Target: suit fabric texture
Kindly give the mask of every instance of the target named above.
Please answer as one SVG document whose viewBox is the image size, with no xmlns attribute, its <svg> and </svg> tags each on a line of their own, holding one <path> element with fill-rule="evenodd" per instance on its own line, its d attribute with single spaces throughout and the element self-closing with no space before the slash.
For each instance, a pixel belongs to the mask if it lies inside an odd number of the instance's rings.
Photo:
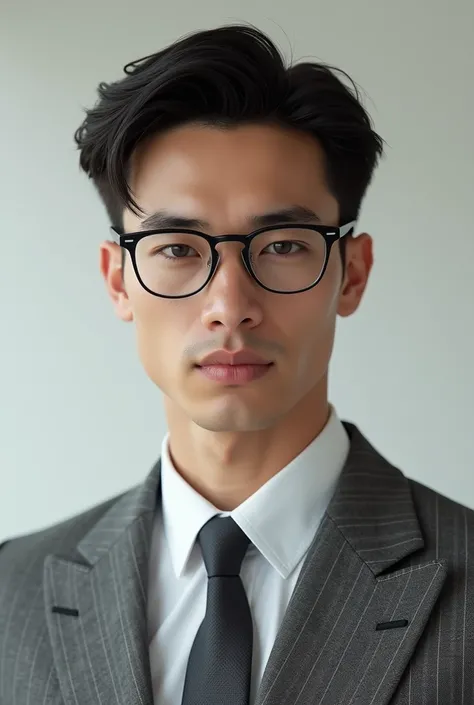
<svg viewBox="0 0 474 705">
<path fill-rule="evenodd" d="M 351 448 L 334 495 L 311 544 L 258 689 L 256 705 L 471 705 L 474 701 L 474 512 L 409 478 L 383 458 L 353 424 L 345 422 Z M 153 705 L 146 620 L 148 562 L 154 512 L 160 497 L 160 459 L 141 485 L 67 520 L 36 533 L 11 539 L 0 549 L 0 705 Z"/>
</svg>

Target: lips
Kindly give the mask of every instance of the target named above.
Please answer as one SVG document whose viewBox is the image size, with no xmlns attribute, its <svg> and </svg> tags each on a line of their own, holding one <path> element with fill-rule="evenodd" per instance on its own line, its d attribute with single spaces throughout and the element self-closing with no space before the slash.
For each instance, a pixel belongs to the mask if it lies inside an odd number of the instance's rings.
<svg viewBox="0 0 474 705">
<path fill-rule="evenodd" d="M 271 361 L 267 360 L 252 352 L 253 351 L 243 350 L 233 353 L 228 352 L 224 350 L 216 351 L 203 358 L 197 365 L 201 367 L 215 365 L 267 365 L 272 364 Z"/>
</svg>

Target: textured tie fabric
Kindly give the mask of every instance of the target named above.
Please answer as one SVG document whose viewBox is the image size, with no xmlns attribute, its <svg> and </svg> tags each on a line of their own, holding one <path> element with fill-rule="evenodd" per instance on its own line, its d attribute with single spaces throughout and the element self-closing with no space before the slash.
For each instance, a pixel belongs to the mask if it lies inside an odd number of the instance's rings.
<svg viewBox="0 0 474 705">
<path fill-rule="evenodd" d="M 199 628 L 191 649 L 184 686 L 182 705 L 249 705 L 252 658 L 253 634 L 252 616 L 240 575 L 241 565 L 249 544 L 249 539 L 231 517 L 223 518 L 216 516 L 203 526 L 198 537 L 208 575 L 207 603 L 205 617 Z"/>
</svg>

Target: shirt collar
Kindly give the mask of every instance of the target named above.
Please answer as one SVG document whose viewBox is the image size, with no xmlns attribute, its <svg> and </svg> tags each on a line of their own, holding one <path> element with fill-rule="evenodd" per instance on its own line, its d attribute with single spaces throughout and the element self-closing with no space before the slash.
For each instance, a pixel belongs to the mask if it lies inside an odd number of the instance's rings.
<svg viewBox="0 0 474 705">
<path fill-rule="evenodd" d="M 171 459 L 168 446 L 169 434 L 164 437 L 162 445 L 161 488 L 163 523 L 174 570 L 178 578 L 183 575 L 191 552 L 199 532 L 206 522 L 216 515 L 231 516 L 246 534 L 254 546 L 271 564 L 283 578 L 289 577 L 309 548 L 324 513 L 333 495 L 342 469 L 349 451 L 349 438 L 333 407 L 324 430 L 295 458 L 232 512 L 222 512 L 190 486 L 176 470 Z"/>
</svg>

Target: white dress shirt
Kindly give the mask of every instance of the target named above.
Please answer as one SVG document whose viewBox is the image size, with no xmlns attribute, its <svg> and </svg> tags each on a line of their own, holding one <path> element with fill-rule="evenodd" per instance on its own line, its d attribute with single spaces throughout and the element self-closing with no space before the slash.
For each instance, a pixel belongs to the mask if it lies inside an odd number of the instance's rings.
<svg viewBox="0 0 474 705">
<path fill-rule="evenodd" d="M 329 420 L 322 432 L 293 460 L 232 512 L 221 512 L 190 486 L 175 469 L 168 451 L 168 434 L 162 442 L 161 506 L 157 506 L 151 545 L 149 578 L 148 619 L 149 652 L 155 705 L 177 705 L 181 703 L 187 665 L 193 641 L 205 615 L 208 577 L 196 537 L 204 524 L 216 515 L 231 516 L 249 538 L 251 542 L 243 561 L 240 575 L 247 595 L 254 623 L 253 656 L 250 701 L 252 705 L 277 634 L 308 550 L 331 498 L 349 450 L 349 438 L 333 407 Z"/>
</svg>

